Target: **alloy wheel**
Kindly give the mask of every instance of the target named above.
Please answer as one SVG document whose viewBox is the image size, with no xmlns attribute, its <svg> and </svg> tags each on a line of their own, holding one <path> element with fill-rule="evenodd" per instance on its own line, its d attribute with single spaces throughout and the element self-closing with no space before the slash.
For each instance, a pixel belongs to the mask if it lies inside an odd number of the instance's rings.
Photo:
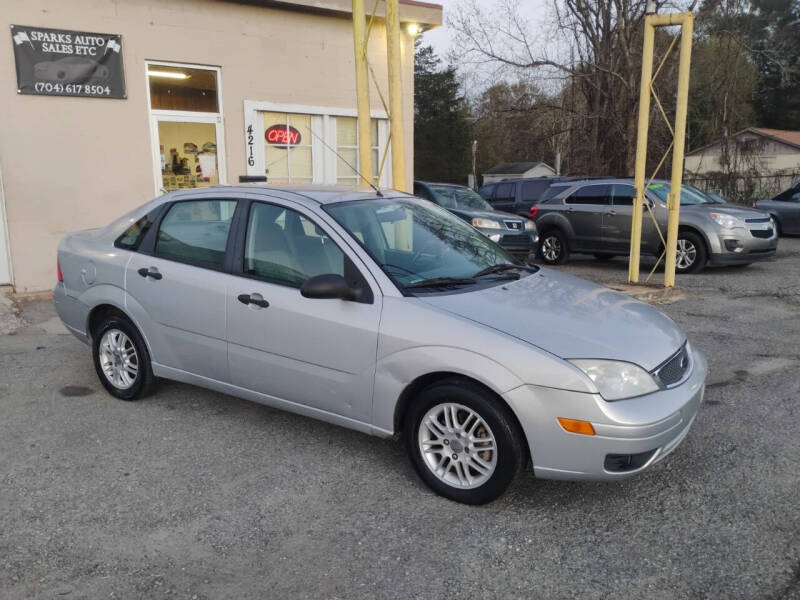
<svg viewBox="0 0 800 600">
<path fill-rule="evenodd" d="M 453 487 L 463 489 L 472 489 L 482 485 L 491 478 L 497 465 L 497 441 L 487 422 L 475 411 L 461 404 L 453 403 L 442 403 L 431 408 L 424 416 L 420 424 L 417 436 L 420 452 L 428 469 L 440 480 Z"/>
<path fill-rule="evenodd" d="M 677 240 L 676 257 L 676 267 L 680 270 L 688 270 L 694 263 L 697 256 L 697 249 L 691 241 L 682 238 Z"/>
<path fill-rule="evenodd" d="M 552 262 L 557 261 L 561 253 L 561 244 L 559 239 L 553 235 L 545 238 L 542 244 L 542 254 L 547 261 Z"/>
<path fill-rule="evenodd" d="M 112 328 L 105 332 L 99 344 L 99 359 L 103 374 L 114 387 L 123 390 L 129 389 L 135 383 L 139 369 L 139 359 L 133 342 L 125 333 L 118 329 Z"/>
</svg>

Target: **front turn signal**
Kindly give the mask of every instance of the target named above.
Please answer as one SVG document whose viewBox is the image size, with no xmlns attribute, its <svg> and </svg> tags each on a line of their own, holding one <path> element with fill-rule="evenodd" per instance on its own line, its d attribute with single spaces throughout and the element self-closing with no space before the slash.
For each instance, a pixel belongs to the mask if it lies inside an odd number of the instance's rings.
<svg viewBox="0 0 800 600">
<path fill-rule="evenodd" d="M 595 431 L 591 423 L 586 421 L 558 417 L 557 420 L 564 430 L 573 433 L 585 435 L 595 435 Z"/>
</svg>

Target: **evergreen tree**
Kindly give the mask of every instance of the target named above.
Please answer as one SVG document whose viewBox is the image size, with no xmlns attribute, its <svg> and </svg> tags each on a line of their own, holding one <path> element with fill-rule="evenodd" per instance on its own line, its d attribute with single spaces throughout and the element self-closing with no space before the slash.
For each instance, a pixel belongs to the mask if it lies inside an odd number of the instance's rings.
<svg viewBox="0 0 800 600">
<path fill-rule="evenodd" d="M 470 150 L 470 129 L 467 117 L 467 107 L 458 82 L 455 67 L 441 68 L 441 60 L 430 46 L 424 46 L 418 39 L 415 45 L 414 86 L 414 177 L 418 180 L 466 184 L 471 165 Z"/>
</svg>

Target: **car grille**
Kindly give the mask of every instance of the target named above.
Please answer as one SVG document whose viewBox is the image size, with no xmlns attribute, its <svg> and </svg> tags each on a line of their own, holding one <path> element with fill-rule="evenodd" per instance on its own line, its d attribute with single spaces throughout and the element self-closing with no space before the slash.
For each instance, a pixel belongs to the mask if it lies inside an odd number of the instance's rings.
<svg viewBox="0 0 800 600">
<path fill-rule="evenodd" d="M 773 228 L 762 230 L 750 230 L 753 237 L 760 238 L 768 238 L 772 237 L 773 233 Z"/>
<path fill-rule="evenodd" d="M 682 380 L 688 372 L 690 364 L 689 356 L 686 343 L 682 348 L 660 366 L 655 369 L 653 373 L 657 378 L 666 388 L 676 384 Z"/>
<path fill-rule="evenodd" d="M 522 229 L 522 223 L 523 222 L 514 220 L 515 221 L 508 220 L 504 221 L 505 224 L 508 229 L 518 231 Z"/>
</svg>

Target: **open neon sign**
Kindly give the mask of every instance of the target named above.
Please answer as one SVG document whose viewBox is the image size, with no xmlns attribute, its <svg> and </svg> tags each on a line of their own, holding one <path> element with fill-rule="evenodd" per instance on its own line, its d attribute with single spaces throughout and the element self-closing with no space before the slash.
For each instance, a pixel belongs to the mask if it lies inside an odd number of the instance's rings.
<svg viewBox="0 0 800 600">
<path fill-rule="evenodd" d="M 299 145 L 302 139 L 299 131 L 292 126 L 280 125 L 275 124 L 266 129 L 265 134 L 265 139 L 269 144 L 285 148 L 294 145 Z"/>
</svg>

